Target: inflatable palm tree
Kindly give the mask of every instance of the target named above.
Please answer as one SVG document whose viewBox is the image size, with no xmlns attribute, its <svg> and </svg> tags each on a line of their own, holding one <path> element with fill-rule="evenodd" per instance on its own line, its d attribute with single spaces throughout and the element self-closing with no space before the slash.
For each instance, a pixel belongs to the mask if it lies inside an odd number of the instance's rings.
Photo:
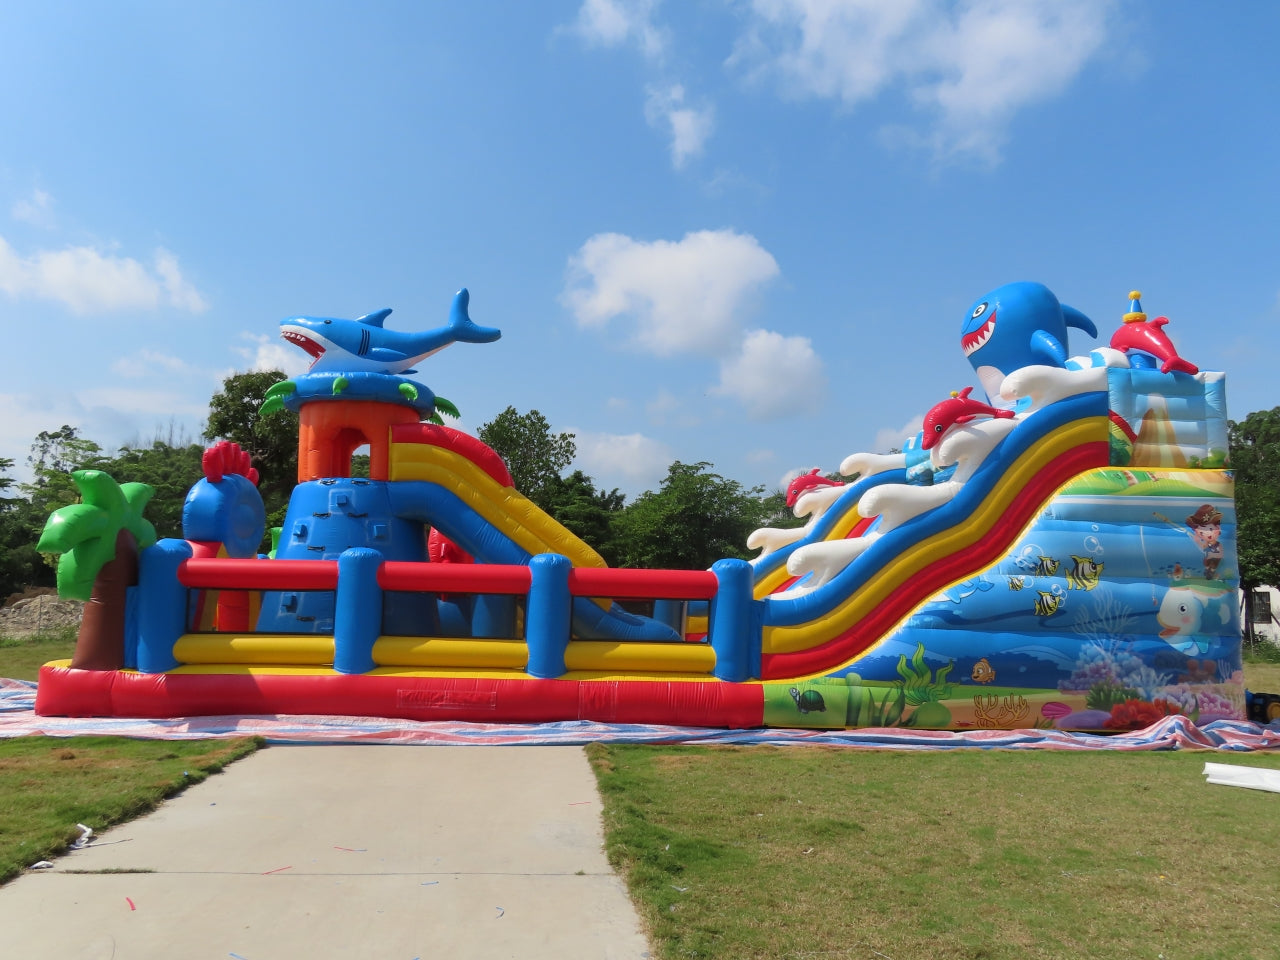
<svg viewBox="0 0 1280 960">
<path fill-rule="evenodd" d="M 103 671 L 123 667 L 125 643 L 125 601 L 127 588 L 137 582 L 138 551 L 156 543 L 155 529 L 141 514 L 153 493 L 153 487 L 140 483 L 119 484 L 102 470 L 73 471 L 72 477 L 81 494 L 82 502 L 61 508 L 49 516 L 36 549 L 44 553 L 61 553 L 57 573 L 58 594 L 65 599 L 81 599 L 86 603 L 71 667 Z"/>
</svg>

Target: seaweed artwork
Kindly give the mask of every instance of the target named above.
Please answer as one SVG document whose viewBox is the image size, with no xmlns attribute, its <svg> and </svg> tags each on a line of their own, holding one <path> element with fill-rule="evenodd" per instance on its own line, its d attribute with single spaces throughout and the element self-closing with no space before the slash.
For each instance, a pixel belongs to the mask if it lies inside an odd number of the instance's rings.
<svg viewBox="0 0 1280 960">
<path fill-rule="evenodd" d="M 954 660 L 938 669 L 936 677 L 925 662 L 924 654 L 925 648 L 923 643 L 919 643 L 909 663 L 905 655 L 900 655 L 896 671 L 901 676 L 906 703 L 916 707 L 931 702 L 936 702 L 949 698 L 952 694 L 953 686 L 945 680 L 955 665 Z"/>
<path fill-rule="evenodd" d="M 868 727 L 891 727 L 899 724 L 906 707 L 906 697 L 903 684 L 896 682 L 890 686 L 883 688 L 883 695 L 877 700 L 875 689 L 858 684 L 850 687 L 846 711 L 846 726 L 851 728 Z"/>
<path fill-rule="evenodd" d="M 1010 728 L 1024 721 L 1030 710 L 1029 703 L 1021 696 L 1008 696 L 1001 698 L 994 695 L 974 695 L 974 718 L 978 727 L 987 729 Z"/>
</svg>

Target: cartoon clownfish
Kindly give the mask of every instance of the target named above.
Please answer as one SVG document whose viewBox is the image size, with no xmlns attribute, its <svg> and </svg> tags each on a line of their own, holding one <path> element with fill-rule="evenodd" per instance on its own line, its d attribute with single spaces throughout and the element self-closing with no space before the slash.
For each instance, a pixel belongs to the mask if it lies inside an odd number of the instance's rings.
<svg viewBox="0 0 1280 960">
<path fill-rule="evenodd" d="M 971 673 L 972 678 L 976 683 L 987 684 L 993 682 L 996 676 L 996 672 L 989 662 L 987 658 L 983 657 L 976 662 L 973 667 Z"/>
</svg>

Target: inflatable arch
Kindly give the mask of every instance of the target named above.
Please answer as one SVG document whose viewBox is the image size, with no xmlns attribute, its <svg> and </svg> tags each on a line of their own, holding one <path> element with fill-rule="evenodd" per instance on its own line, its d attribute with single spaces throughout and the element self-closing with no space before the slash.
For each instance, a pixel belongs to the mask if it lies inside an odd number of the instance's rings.
<svg viewBox="0 0 1280 960">
<path fill-rule="evenodd" d="M 988 397 L 984 403 L 966 387 L 931 408 L 923 431 L 898 455 L 851 454 L 839 467 L 847 482 L 805 473 L 787 499 L 804 526 L 753 533 L 754 561 L 726 559 L 703 571 L 607 569 L 598 554 L 515 490 L 503 460 L 477 439 L 431 421 L 438 402 L 410 367 L 453 342 L 484 343 L 501 335 L 470 321 L 466 290 L 455 298 L 448 325 L 419 335 L 388 331 L 385 310 L 354 321 L 303 317 L 282 321 L 282 336 L 316 358 L 308 373 L 273 387 L 270 400 L 300 413 L 299 476 L 273 556 L 256 556 L 264 514 L 248 459 L 231 444 L 212 447 L 184 508 L 184 539 L 155 541 L 139 515 L 148 493 L 80 474 L 81 487 L 106 491 L 51 517 L 40 549 L 63 551 L 59 588 L 84 595 L 117 539 L 138 545 L 136 572 L 119 591 L 119 639 L 81 636 L 75 658 L 41 668 L 36 712 L 47 715 L 163 717 L 189 715 L 304 713 L 510 722 L 572 720 L 723 726 L 1132 729 L 1174 712 L 1199 720 L 1244 717 L 1233 494 L 1222 374 L 1202 372 L 1178 354 L 1160 317 L 1148 321 L 1136 290 L 1109 345 L 1072 357 L 1067 329 L 1097 334 L 1094 323 L 1039 284 L 1015 282 L 980 297 L 964 315 L 960 343 Z M 350 477 L 351 453 L 365 443 L 371 450 L 369 479 Z"/>
</svg>

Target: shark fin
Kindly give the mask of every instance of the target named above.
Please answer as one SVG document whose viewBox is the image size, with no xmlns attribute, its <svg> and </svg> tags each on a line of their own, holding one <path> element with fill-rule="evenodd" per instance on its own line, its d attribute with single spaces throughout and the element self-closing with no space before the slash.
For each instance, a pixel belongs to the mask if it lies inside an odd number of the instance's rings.
<svg viewBox="0 0 1280 960">
<path fill-rule="evenodd" d="M 1067 358 L 1067 354 L 1063 345 L 1051 334 L 1046 331 L 1037 329 L 1032 335 L 1030 341 L 1031 353 L 1040 357 L 1050 364 L 1059 367 L 1063 367 Z"/>
<path fill-rule="evenodd" d="M 370 359 L 380 363 L 393 364 L 404 361 L 406 357 L 402 351 L 384 347 L 376 347 L 364 354 Z"/>
<path fill-rule="evenodd" d="M 381 328 L 386 318 L 392 311 L 389 307 L 366 315 L 358 319 L 357 322 Z"/>
<path fill-rule="evenodd" d="M 1098 334 L 1096 326 L 1092 320 L 1081 312 L 1065 304 L 1060 304 L 1064 320 L 1068 327 L 1081 330 L 1096 338 Z"/>
</svg>

